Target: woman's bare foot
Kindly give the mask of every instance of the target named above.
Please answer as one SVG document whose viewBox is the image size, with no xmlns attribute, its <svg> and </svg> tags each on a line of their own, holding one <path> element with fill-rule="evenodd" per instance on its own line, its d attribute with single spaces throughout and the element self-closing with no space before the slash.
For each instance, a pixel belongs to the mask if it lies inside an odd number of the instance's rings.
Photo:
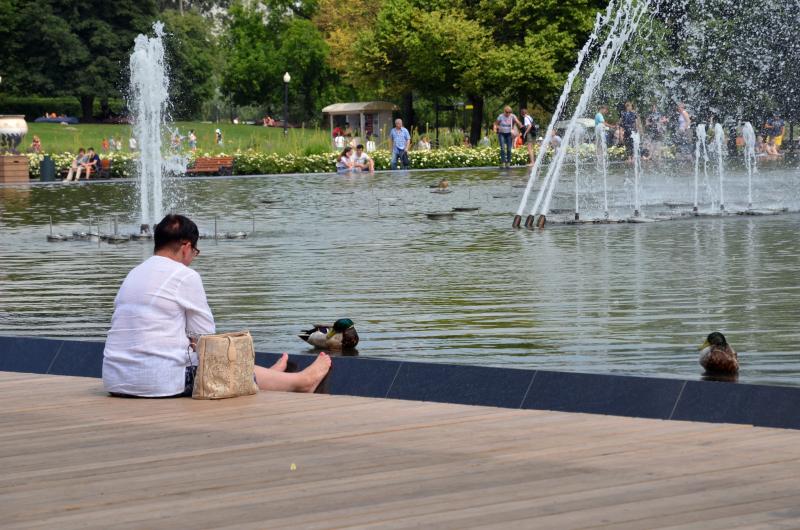
<svg viewBox="0 0 800 530">
<path fill-rule="evenodd" d="M 299 391 L 304 392 L 313 393 L 320 383 L 328 373 L 331 367 L 331 358 L 325 352 L 321 352 L 313 363 L 301 372 L 299 373 L 304 376 L 305 381 Z"/>
<path fill-rule="evenodd" d="M 288 354 L 284 352 L 281 355 L 280 359 L 269 368 L 280 372 L 285 372 L 287 367 L 288 359 Z"/>
</svg>

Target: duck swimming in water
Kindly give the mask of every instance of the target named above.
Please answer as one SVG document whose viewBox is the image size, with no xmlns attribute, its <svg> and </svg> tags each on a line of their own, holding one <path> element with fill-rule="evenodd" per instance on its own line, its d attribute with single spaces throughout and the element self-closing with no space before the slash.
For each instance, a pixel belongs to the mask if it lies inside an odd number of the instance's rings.
<svg viewBox="0 0 800 530">
<path fill-rule="evenodd" d="M 351 349 L 356 347 L 359 341 L 359 337 L 352 320 L 348 319 L 339 319 L 332 326 L 320 324 L 315 324 L 312 329 L 303 331 L 298 337 L 315 347 L 327 350 L 339 351 Z"/>
<path fill-rule="evenodd" d="M 737 374 L 739 370 L 738 356 L 735 350 L 728 344 L 724 335 L 719 332 L 710 333 L 700 348 L 701 354 L 699 362 L 705 368 L 707 372 L 721 374 Z"/>
</svg>

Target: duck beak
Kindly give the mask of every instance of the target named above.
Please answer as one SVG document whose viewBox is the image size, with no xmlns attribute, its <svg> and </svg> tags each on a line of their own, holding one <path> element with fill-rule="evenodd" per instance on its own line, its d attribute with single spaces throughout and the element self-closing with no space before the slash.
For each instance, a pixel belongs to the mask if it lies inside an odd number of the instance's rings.
<svg viewBox="0 0 800 530">
<path fill-rule="evenodd" d="M 333 337 L 335 333 L 335 330 L 332 328 L 330 328 L 326 335 L 327 338 Z"/>
<path fill-rule="evenodd" d="M 710 344 L 708 341 L 709 340 L 705 340 L 703 344 L 697 349 L 702 350 L 703 350 L 711 345 Z"/>
</svg>

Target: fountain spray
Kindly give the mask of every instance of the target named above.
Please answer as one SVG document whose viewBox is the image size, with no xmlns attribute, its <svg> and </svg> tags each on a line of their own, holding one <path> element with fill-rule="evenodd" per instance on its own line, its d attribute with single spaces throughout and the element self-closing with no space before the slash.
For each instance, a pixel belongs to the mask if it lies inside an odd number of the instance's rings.
<svg viewBox="0 0 800 530">
<path fill-rule="evenodd" d="M 164 24 L 156 21 L 153 26 L 155 36 L 151 38 L 140 34 L 135 40 L 135 47 L 130 59 L 130 88 L 128 104 L 132 115 L 133 134 L 137 141 L 140 151 L 138 161 L 138 183 L 142 224 L 155 223 L 163 217 L 164 212 L 162 181 L 162 129 L 167 110 L 169 85 L 164 56 Z"/>
<path fill-rule="evenodd" d="M 696 216 L 698 214 L 699 200 L 699 164 L 702 154 L 704 173 L 704 181 L 707 181 L 707 164 L 709 160 L 707 151 L 706 138 L 706 128 L 705 124 L 698 124 L 696 128 L 695 166 L 694 181 L 694 201 L 693 212 Z"/>
<path fill-rule="evenodd" d="M 752 207 L 753 200 L 752 195 L 752 175 L 755 170 L 756 172 L 756 160 L 755 148 L 756 140 L 754 130 L 750 122 L 745 122 L 742 130 L 742 134 L 744 139 L 745 145 L 744 157 L 748 175 L 748 209 Z"/>
<path fill-rule="evenodd" d="M 557 105 L 544 136 L 544 139 L 538 151 L 536 159 L 530 173 L 529 179 L 512 225 L 513 228 L 520 228 L 521 217 L 528 202 L 529 194 L 541 168 L 544 157 L 550 144 L 551 133 L 554 129 L 560 115 L 564 109 L 575 78 L 578 74 L 589 49 L 593 46 L 599 35 L 600 29 L 606 25 L 609 21 L 615 5 L 615 1 L 611 0 L 608 6 L 604 18 L 599 12 L 596 16 L 594 28 L 587 41 L 579 52 L 576 64 L 568 76 Z M 533 214 L 526 219 L 525 225 L 528 229 L 533 227 Z"/>
<path fill-rule="evenodd" d="M 639 217 L 641 208 L 640 199 L 640 180 L 641 166 L 640 145 L 641 139 L 639 133 L 635 131 L 631 133 L 633 144 L 634 177 L 634 217 Z"/>
<path fill-rule="evenodd" d="M 724 130 L 721 124 L 717 123 L 714 128 L 714 139 L 717 153 L 719 181 L 719 207 L 720 211 L 724 211 L 725 208 L 724 203 L 724 197 L 723 193 L 724 189 Z"/>
</svg>

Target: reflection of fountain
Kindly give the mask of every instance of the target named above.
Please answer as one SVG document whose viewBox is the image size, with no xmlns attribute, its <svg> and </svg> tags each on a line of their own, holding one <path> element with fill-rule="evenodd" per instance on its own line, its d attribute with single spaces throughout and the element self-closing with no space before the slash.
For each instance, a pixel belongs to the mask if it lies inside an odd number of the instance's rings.
<svg viewBox="0 0 800 530">
<path fill-rule="evenodd" d="M 133 131 L 140 150 L 138 162 L 138 185 L 140 198 L 141 220 L 143 224 L 158 222 L 164 214 L 162 175 L 164 164 L 161 151 L 164 120 L 167 112 L 169 81 L 164 60 L 164 47 L 163 43 L 164 25 L 158 22 L 153 25 L 155 37 L 151 38 L 140 34 L 135 40 L 135 47 L 130 59 L 130 78 L 129 107 L 132 115 Z"/>
</svg>

